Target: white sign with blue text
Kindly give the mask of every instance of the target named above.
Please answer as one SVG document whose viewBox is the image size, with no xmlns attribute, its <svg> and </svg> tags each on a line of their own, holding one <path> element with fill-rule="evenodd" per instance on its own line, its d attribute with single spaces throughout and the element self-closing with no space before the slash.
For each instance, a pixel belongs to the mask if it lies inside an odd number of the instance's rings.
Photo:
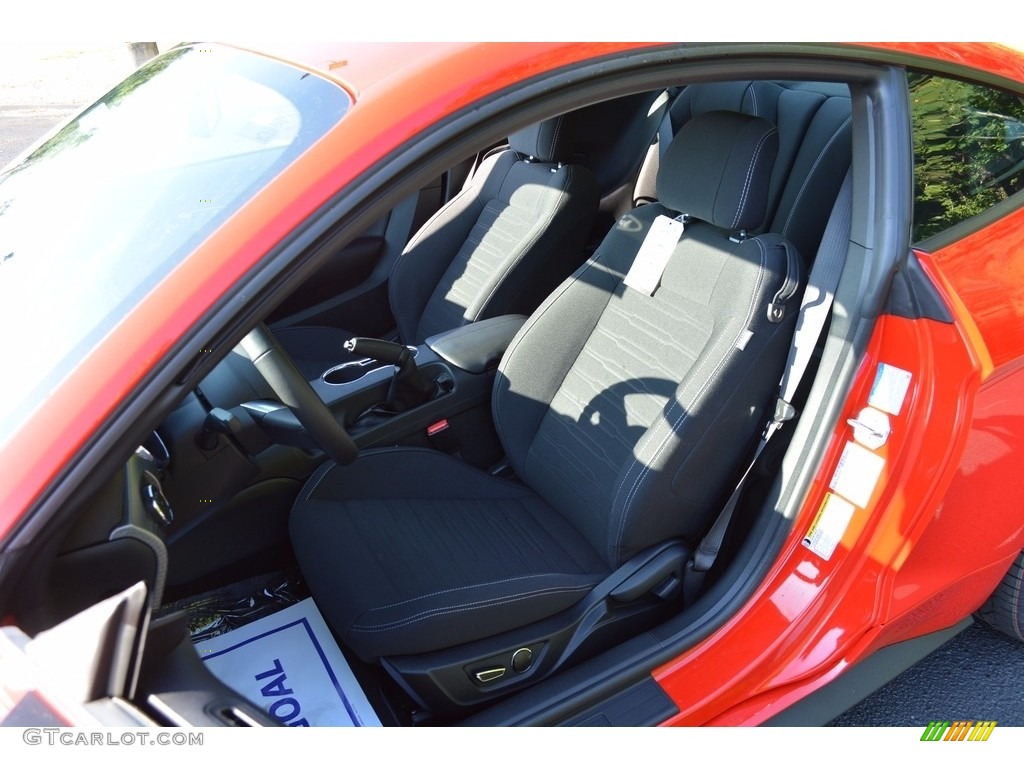
<svg viewBox="0 0 1024 768">
<path fill-rule="evenodd" d="M 381 725 L 312 599 L 306 599 L 269 616 L 196 645 L 196 649 L 213 674 L 282 723 L 289 726 L 377 726 Z"/>
</svg>

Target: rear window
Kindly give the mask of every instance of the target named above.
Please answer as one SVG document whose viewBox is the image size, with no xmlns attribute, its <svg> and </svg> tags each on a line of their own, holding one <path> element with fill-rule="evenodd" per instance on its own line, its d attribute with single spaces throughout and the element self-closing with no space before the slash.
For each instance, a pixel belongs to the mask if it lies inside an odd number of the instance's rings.
<svg viewBox="0 0 1024 768">
<path fill-rule="evenodd" d="M 190 46 L 172 50 L 141 68 L 0 177 L 0 321 L 4 326 L 3 359 L 16 362 L 17 376 L 4 377 L 0 390 L 0 433 L 19 415 L 39 404 L 52 385 L 145 294 L 208 235 L 340 119 L 351 105 L 348 95 L 338 85 L 288 65 L 222 46 Z"/>
<path fill-rule="evenodd" d="M 908 76 L 913 133 L 915 188 L 913 242 L 920 242 L 990 208 L 1024 189 L 1024 99 L 1016 94 L 969 82 L 926 74 L 911 72 Z"/>
</svg>

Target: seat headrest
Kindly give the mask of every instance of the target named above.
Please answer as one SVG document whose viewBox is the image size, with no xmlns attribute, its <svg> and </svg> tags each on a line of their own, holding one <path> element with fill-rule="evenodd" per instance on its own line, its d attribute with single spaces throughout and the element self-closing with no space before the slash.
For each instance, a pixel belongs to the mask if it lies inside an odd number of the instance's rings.
<svg viewBox="0 0 1024 768">
<path fill-rule="evenodd" d="M 543 121 L 520 130 L 509 135 L 508 140 L 510 147 L 521 154 L 529 156 L 540 162 L 556 162 L 569 160 L 566 156 L 571 150 L 571 144 L 569 132 L 563 127 L 566 119 L 564 115 Z"/>
<path fill-rule="evenodd" d="M 772 172 L 779 146 L 777 127 L 764 119 L 734 112 L 713 111 L 695 116 L 685 124 L 669 146 L 661 162 L 657 180 L 660 202 L 669 208 L 728 230 L 755 229 L 764 221 Z"/>
</svg>

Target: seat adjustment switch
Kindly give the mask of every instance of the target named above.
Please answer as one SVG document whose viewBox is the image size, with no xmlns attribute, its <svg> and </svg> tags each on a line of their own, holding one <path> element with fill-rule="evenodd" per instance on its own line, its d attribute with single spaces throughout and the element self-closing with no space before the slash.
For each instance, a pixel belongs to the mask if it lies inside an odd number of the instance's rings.
<svg viewBox="0 0 1024 768">
<path fill-rule="evenodd" d="M 495 667 L 478 671 L 473 675 L 479 683 L 488 683 L 496 681 L 500 679 L 506 674 L 506 667 Z"/>
<path fill-rule="evenodd" d="M 533 651 L 529 648 L 524 647 L 519 649 L 513 654 L 511 664 L 514 671 L 518 673 L 522 673 L 528 671 L 533 664 L 534 656 Z"/>
</svg>

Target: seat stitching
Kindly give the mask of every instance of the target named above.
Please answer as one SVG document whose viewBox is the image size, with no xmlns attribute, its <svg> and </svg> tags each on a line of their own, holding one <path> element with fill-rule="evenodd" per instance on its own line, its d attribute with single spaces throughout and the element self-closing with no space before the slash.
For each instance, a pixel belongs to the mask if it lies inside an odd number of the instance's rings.
<svg viewBox="0 0 1024 768">
<path fill-rule="evenodd" d="M 556 120 L 554 129 L 552 133 L 552 137 L 547 155 L 549 159 L 553 159 L 555 156 L 555 149 L 557 142 L 557 138 L 560 132 L 564 119 L 564 115 L 560 115 Z"/>
<path fill-rule="evenodd" d="M 479 317 L 484 311 L 496 291 L 501 287 L 501 283 L 509 274 L 523 259 L 527 254 L 529 250 L 545 233 L 555 215 L 563 209 L 563 205 L 556 205 L 549 212 L 543 223 L 537 228 L 529 241 L 520 247 L 518 256 L 505 268 L 500 277 L 493 285 L 486 297 L 480 305 L 475 317 Z M 571 165 L 568 169 L 559 191 L 565 193 L 572 178 L 572 170 Z"/>
<path fill-rule="evenodd" d="M 368 609 L 366 613 L 370 613 L 396 607 L 439 595 L 480 587 L 493 586 L 528 579 L 533 579 L 543 577 L 563 576 L 569 574 L 551 573 L 539 573 L 480 583 L 434 591 L 412 598 Z"/>
<path fill-rule="evenodd" d="M 788 234 L 789 227 L 797 210 L 811 178 L 815 173 L 820 163 L 823 159 L 831 146 L 843 130 L 852 120 L 852 116 L 849 116 L 835 131 L 828 141 L 821 150 L 814 162 L 811 169 L 805 177 L 803 182 L 798 192 L 785 224 L 780 232 L 784 237 Z"/>
<path fill-rule="evenodd" d="M 324 464 L 318 472 L 322 472 L 320 475 L 315 481 L 312 487 L 306 495 L 305 499 L 306 501 L 310 500 L 313 494 L 322 482 L 325 477 L 332 471 L 340 466 L 337 463 L 329 462 Z"/>
<path fill-rule="evenodd" d="M 625 524 L 628 518 L 631 505 L 637 494 L 642 481 L 666 447 L 669 441 L 690 414 L 689 407 L 702 396 L 710 384 L 714 376 L 724 364 L 728 355 L 722 355 L 714 370 L 701 387 L 665 436 L 655 454 L 636 478 L 624 503 L 614 546 L 609 546 L 609 554 L 612 562 L 617 562 L 616 554 L 621 545 Z M 752 240 L 758 244 L 760 255 L 760 264 L 757 283 L 751 296 L 745 321 L 740 325 L 738 332 L 729 348 L 734 348 L 739 339 L 748 327 L 755 311 L 755 299 L 759 292 L 765 274 L 766 250 L 759 236 Z M 629 473 L 640 461 L 637 455 L 616 491 L 615 501 L 619 496 L 623 485 Z M 639 448 L 636 453 L 640 453 Z"/>
<path fill-rule="evenodd" d="M 727 355 L 723 355 L 719 360 L 711 376 L 707 378 L 701 388 L 691 400 L 673 425 L 670 432 L 663 438 L 662 442 L 654 456 L 634 482 L 624 503 L 623 511 L 616 542 L 616 550 L 620 546 L 625 524 L 631 504 L 635 497 L 643 479 L 666 447 L 670 438 L 674 435 L 690 413 L 689 407 L 701 397 L 709 386 L 715 375 L 725 363 Z M 751 297 L 746 318 L 729 348 L 733 348 L 740 337 L 749 326 L 755 307 L 755 298 L 759 292 L 765 271 L 766 253 L 764 246 L 760 238 L 755 238 L 759 248 L 760 256 L 760 266 L 757 283 Z M 635 465 L 640 459 L 634 459 Z"/>
<path fill-rule="evenodd" d="M 391 269 L 388 281 L 388 303 L 393 307 L 396 303 L 394 286 L 399 282 L 398 275 L 404 263 L 408 261 L 407 254 L 429 236 L 431 224 L 442 227 L 458 218 L 459 212 L 453 213 L 457 203 L 474 191 L 480 176 L 475 174 L 471 177 L 469 186 L 461 190 L 447 203 L 433 214 L 406 243 Z M 469 200 L 467 211 L 479 206 L 478 218 L 486 204 L 478 198 Z M 423 312 L 415 322 L 414 333 L 418 331 Z M 498 166 L 502 153 L 498 153 L 494 162 L 494 169 Z M 505 172 L 506 179 L 515 163 L 516 159 Z M 433 291 L 427 299 L 427 305 L 433 296 Z M 480 186 L 479 191 L 483 191 L 485 184 Z M 423 310 L 427 309 L 425 304 Z"/>
<path fill-rule="evenodd" d="M 586 273 L 603 259 L 604 254 L 599 248 L 590 259 L 569 278 L 552 294 L 545 301 L 526 322 L 519 332 L 518 337 L 513 340 L 502 359 L 510 360 L 529 330 L 533 328 L 567 291 L 583 278 Z M 494 415 L 494 426 L 501 442 L 505 444 L 505 435 L 501 423 L 501 405 L 502 399 L 493 399 Z M 495 390 L 500 379 L 495 379 Z"/>
<path fill-rule="evenodd" d="M 476 601 L 453 607 L 433 609 L 425 611 L 403 620 L 382 624 L 369 625 L 365 627 L 352 625 L 348 630 L 352 632 L 371 633 L 376 633 L 400 628 L 427 619 L 454 613 L 458 613 L 477 608 L 510 604 L 516 602 L 540 595 L 552 595 L 577 592 L 590 591 L 594 585 L 590 585 L 574 588 L 562 588 L 538 590 L 521 595 L 509 598 Z"/>
<path fill-rule="evenodd" d="M 397 446 L 393 447 L 374 449 L 361 452 L 362 457 L 376 456 L 397 453 L 421 453 L 430 455 L 438 458 L 445 457 L 465 469 L 513 490 L 523 491 L 520 497 L 509 497 L 519 499 L 536 497 L 527 486 L 485 472 L 469 465 L 460 462 L 456 459 L 433 449 L 410 446 Z M 330 471 L 341 467 L 333 462 L 326 462 L 316 471 L 324 473 L 316 481 L 304 498 L 297 499 L 293 507 L 293 512 L 299 501 L 311 501 L 313 494 Z M 307 481 L 307 485 L 317 477 L 315 472 Z"/>
<path fill-rule="evenodd" d="M 613 506 L 621 494 L 621 490 L 625 484 L 629 471 L 640 461 L 636 457 L 621 481 L 616 491 L 615 497 L 613 499 Z M 678 407 L 682 407 L 677 401 L 673 400 L 673 402 L 668 413 L 671 413 L 671 408 Z M 653 438 L 647 438 L 645 437 L 647 442 L 653 442 Z M 707 359 L 700 365 L 703 367 L 707 363 L 708 359 Z M 637 453 L 641 452 L 639 443 L 637 446 Z M 760 238 L 753 238 L 753 241 L 760 242 Z M 763 257 L 762 260 L 761 266 L 763 270 L 764 263 Z M 751 303 L 753 303 L 753 294 L 751 298 Z M 763 246 L 762 248 L 762 254 L 763 252 Z"/>
<path fill-rule="evenodd" d="M 764 143 L 774 134 L 778 133 L 777 128 L 773 128 L 763 135 L 756 146 L 752 157 L 749 164 L 746 177 L 738 206 L 731 226 L 735 228 L 742 215 L 753 174 L 754 167 L 763 147 Z"/>
</svg>

